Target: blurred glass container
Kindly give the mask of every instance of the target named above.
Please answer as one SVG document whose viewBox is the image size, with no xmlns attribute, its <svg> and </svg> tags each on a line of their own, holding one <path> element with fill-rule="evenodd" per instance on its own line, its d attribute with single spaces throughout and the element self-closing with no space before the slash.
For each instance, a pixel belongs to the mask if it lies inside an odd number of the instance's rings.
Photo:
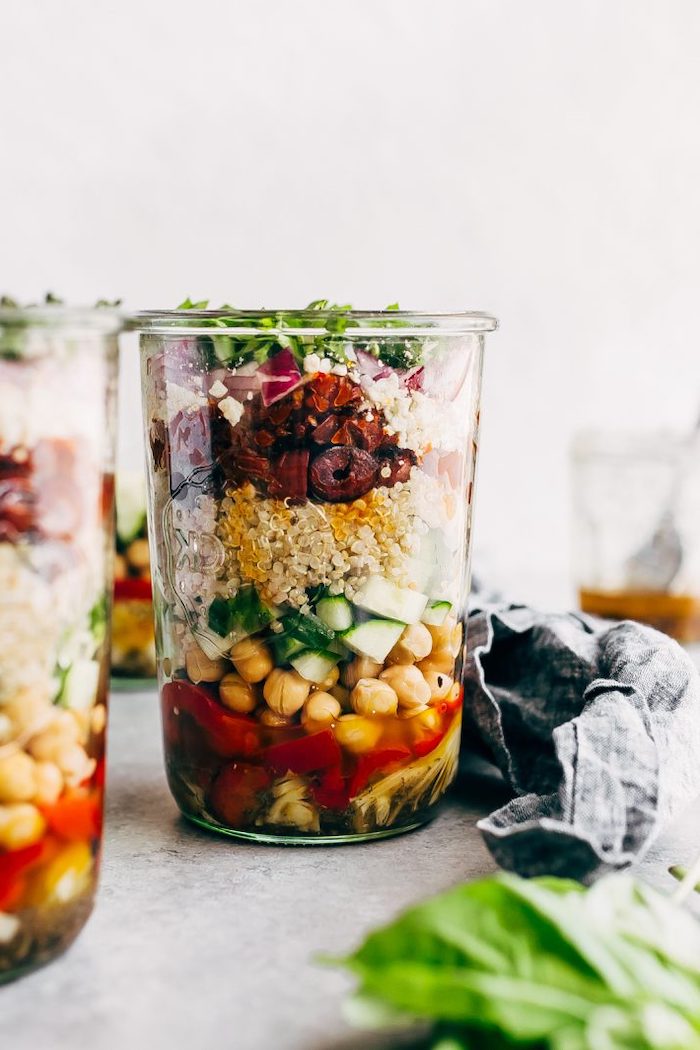
<svg viewBox="0 0 700 1050">
<path fill-rule="evenodd" d="M 689 449 L 687 436 L 669 432 L 616 432 L 590 431 L 579 434 L 572 446 L 575 572 L 581 610 L 591 614 L 618 619 L 630 619 L 646 623 L 686 643 L 700 641 L 700 457 Z M 658 544 L 658 529 L 668 511 L 677 544 L 676 559 L 663 586 L 644 587 L 633 569 L 649 544 Z"/>
<path fill-rule="evenodd" d="M 112 619 L 112 676 L 124 684 L 130 683 L 139 684 L 142 680 L 156 678 L 155 643 L 148 539 L 147 535 L 145 478 L 143 473 L 121 471 L 117 477 L 116 490 L 117 524 L 113 614 Z"/>
</svg>

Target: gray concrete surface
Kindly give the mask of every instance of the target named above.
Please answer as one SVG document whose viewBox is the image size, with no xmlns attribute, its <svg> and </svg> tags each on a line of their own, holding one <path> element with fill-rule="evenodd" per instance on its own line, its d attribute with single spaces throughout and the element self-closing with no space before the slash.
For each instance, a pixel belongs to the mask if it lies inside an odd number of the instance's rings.
<svg viewBox="0 0 700 1050">
<path fill-rule="evenodd" d="M 492 871 L 494 866 L 473 823 L 504 799 L 502 784 L 477 769 L 464 779 L 442 815 L 428 828 L 392 840 L 351 847 L 287 848 L 241 844 L 198 831 L 180 820 L 164 781 L 156 693 L 119 694 L 113 696 L 104 866 L 98 906 L 84 933 L 65 957 L 36 974 L 0 990 L 0 1047 L 4 1050 L 297 1050 L 348 1050 L 388 1045 L 385 1040 L 352 1032 L 343 1021 L 340 1004 L 348 984 L 344 976 L 314 964 L 314 952 L 345 952 L 371 927 L 386 920 L 408 904 L 458 882 Z M 673 884 L 665 869 L 671 861 L 687 861 L 700 847 L 697 806 L 659 841 L 641 868 L 643 875 L 662 887 Z"/>
</svg>

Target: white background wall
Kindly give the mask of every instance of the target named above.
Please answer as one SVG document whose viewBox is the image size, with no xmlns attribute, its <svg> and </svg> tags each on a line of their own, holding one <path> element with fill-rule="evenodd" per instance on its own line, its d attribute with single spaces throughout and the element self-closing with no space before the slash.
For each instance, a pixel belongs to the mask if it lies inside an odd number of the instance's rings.
<svg viewBox="0 0 700 1050">
<path fill-rule="evenodd" d="M 174 305 L 187 294 L 249 305 L 301 305 L 318 295 L 375 307 L 398 299 L 405 308 L 489 308 L 503 325 L 489 345 L 477 529 L 479 557 L 497 579 L 534 598 L 566 597 L 568 570 L 567 444 L 574 429 L 586 424 L 688 424 L 700 400 L 697 342 L 700 313 L 700 7 L 695 0 L 590 0 L 577 4 L 551 0 L 198 0 L 61 0 L 2 0 L 0 7 L 0 285 L 22 297 L 53 289 L 78 302 L 120 295 L 133 307 Z M 127 446 L 132 446 L 137 410 L 133 362 L 122 407 Z"/>
</svg>

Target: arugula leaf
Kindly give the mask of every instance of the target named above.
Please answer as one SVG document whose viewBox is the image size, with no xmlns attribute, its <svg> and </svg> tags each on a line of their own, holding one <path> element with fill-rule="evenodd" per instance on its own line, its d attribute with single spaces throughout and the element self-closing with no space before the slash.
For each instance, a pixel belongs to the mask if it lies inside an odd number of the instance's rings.
<svg viewBox="0 0 700 1050">
<path fill-rule="evenodd" d="M 352 1008 L 355 1020 L 379 1024 L 399 1018 L 434 1022 L 441 1026 L 438 1039 L 459 1039 L 456 1046 L 501 1046 L 546 1047 L 555 1050 L 633 1050 L 700 1050 L 700 923 L 669 899 L 625 876 L 608 877 L 588 891 L 572 881 L 550 878 L 522 880 L 508 874 L 458 887 L 410 910 L 390 925 L 371 934 L 357 951 L 339 962 L 360 978 Z"/>
</svg>

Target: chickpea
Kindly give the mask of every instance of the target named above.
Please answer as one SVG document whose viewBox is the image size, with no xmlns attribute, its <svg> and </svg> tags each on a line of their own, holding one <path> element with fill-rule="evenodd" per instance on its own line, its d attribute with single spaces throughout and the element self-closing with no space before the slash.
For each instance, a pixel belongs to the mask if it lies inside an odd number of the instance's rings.
<svg viewBox="0 0 700 1050">
<path fill-rule="evenodd" d="M 277 714 L 266 706 L 259 714 L 259 722 L 269 728 L 279 728 L 289 726 L 293 724 L 293 718 Z"/>
<path fill-rule="evenodd" d="M 447 699 L 450 695 L 453 688 L 453 679 L 448 675 L 441 672 L 432 670 L 423 674 L 431 690 L 430 702 L 435 703 Z"/>
<path fill-rule="evenodd" d="M 138 572 L 150 569 L 149 545 L 147 540 L 143 538 L 132 540 L 125 553 L 126 560 L 131 567 Z"/>
<path fill-rule="evenodd" d="M 391 665 L 398 664 L 412 664 L 426 658 L 431 651 L 433 643 L 432 637 L 426 625 L 419 623 L 407 626 L 398 641 L 389 653 L 386 662 Z"/>
<path fill-rule="evenodd" d="M 219 684 L 219 698 L 222 704 L 231 710 L 241 714 L 251 713 L 256 707 L 257 699 L 252 685 L 235 672 L 230 672 L 223 677 Z"/>
<path fill-rule="evenodd" d="M 361 678 L 377 678 L 382 669 L 383 665 L 366 656 L 358 656 L 349 663 L 345 665 L 342 672 L 341 677 L 342 684 L 347 688 L 352 690 Z"/>
<path fill-rule="evenodd" d="M 100 735 L 104 730 L 106 726 L 107 714 L 107 710 L 105 704 L 97 704 L 92 711 L 90 719 L 90 726 L 91 732 L 95 735 Z"/>
<path fill-rule="evenodd" d="M 35 763 L 31 756 L 22 751 L 18 750 L 0 759 L 0 803 L 26 802 L 31 800 L 35 793 Z"/>
<path fill-rule="evenodd" d="M 396 713 L 398 705 L 398 699 L 397 694 L 390 684 L 379 679 L 364 678 L 359 680 L 349 696 L 352 707 L 356 714 L 365 716 L 380 715 L 391 715 Z"/>
<path fill-rule="evenodd" d="M 128 574 L 128 568 L 126 560 L 124 556 L 116 553 L 114 563 L 114 576 L 116 580 L 121 580 L 127 578 Z"/>
<path fill-rule="evenodd" d="M 304 705 L 301 718 L 304 725 L 311 722 L 327 724 L 336 720 L 341 715 L 341 706 L 337 699 L 325 691 L 316 691 L 309 696 Z"/>
<path fill-rule="evenodd" d="M 32 691 L 28 690 L 16 694 L 2 706 L 2 712 L 12 721 L 15 734 L 22 735 L 42 725 L 51 719 L 55 710 L 51 705 L 50 699 Z"/>
<path fill-rule="evenodd" d="M 402 708 L 410 709 L 426 705 L 430 698 L 430 688 L 422 673 L 416 665 L 396 665 L 386 669 L 380 676 L 380 680 L 390 685 L 397 695 L 399 704 Z"/>
<path fill-rule="evenodd" d="M 328 691 L 340 704 L 342 709 L 346 711 L 350 710 L 350 690 L 343 685 L 337 684 L 329 689 Z"/>
<path fill-rule="evenodd" d="M 411 722 L 411 726 L 420 731 L 421 735 L 425 735 L 425 730 L 430 734 L 439 732 L 442 727 L 442 721 L 440 713 L 435 708 L 427 707 L 416 715 L 416 716 Z"/>
<path fill-rule="evenodd" d="M 185 662 L 187 674 L 193 684 L 218 682 L 224 675 L 228 667 L 227 661 L 222 658 L 210 659 L 202 650 L 197 647 L 186 651 Z"/>
<path fill-rule="evenodd" d="M 8 742 L 9 742 L 13 735 L 13 724 L 8 715 L 0 711 L 0 747 Z"/>
<path fill-rule="evenodd" d="M 432 651 L 429 657 L 422 661 L 417 666 L 425 675 L 432 672 L 453 675 L 455 666 L 455 657 L 449 649 L 437 649 Z"/>
<path fill-rule="evenodd" d="M 17 803 L 12 805 L 0 806 L 0 847 L 9 850 L 18 850 L 34 844 L 40 840 L 44 834 L 46 827 L 46 822 L 37 807 L 28 803 Z"/>
<path fill-rule="evenodd" d="M 382 732 L 382 725 L 379 720 L 371 719 L 354 714 L 348 714 L 340 717 L 336 723 L 334 729 L 336 739 L 341 746 L 353 754 L 361 754 L 371 750 L 377 745 Z"/>
<path fill-rule="evenodd" d="M 269 649 L 263 641 L 252 637 L 244 639 L 232 647 L 230 655 L 237 672 L 246 682 L 257 683 L 263 680 L 273 671 L 274 663 Z"/>
<path fill-rule="evenodd" d="M 56 711 L 50 724 L 32 737 L 28 745 L 28 752 L 38 761 L 55 761 L 55 755 L 57 751 L 77 744 L 80 734 L 80 730 L 77 722 L 69 711 Z"/>
<path fill-rule="evenodd" d="M 263 688 L 263 694 L 271 710 L 277 714 L 290 717 L 302 708 L 310 692 L 311 684 L 294 670 L 288 671 L 276 668 L 268 675 Z"/>
<path fill-rule="evenodd" d="M 57 801 L 63 789 L 64 781 L 63 776 L 57 765 L 52 762 L 37 762 L 35 772 L 35 792 L 33 800 L 37 805 L 52 805 Z"/>
<path fill-rule="evenodd" d="M 328 691 L 334 687 L 339 682 L 340 671 L 337 665 L 334 665 L 322 683 L 320 683 L 320 689 Z"/>
<path fill-rule="evenodd" d="M 456 620 L 454 616 L 448 616 L 441 626 L 429 625 L 427 626 L 433 640 L 433 650 L 449 650 L 454 657 L 458 654 L 461 647 L 463 633 L 462 624 Z"/>
<path fill-rule="evenodd" d="M 71 787 L 76 786 L 93 774 L 96 765 L 95 760 L 90 758 L 82 747 L 78 744 L 69 744 L 56 749 L 53 756 L 53 760 L 59 768 L 65 779 L 66 784 Z"/>
</svg>

